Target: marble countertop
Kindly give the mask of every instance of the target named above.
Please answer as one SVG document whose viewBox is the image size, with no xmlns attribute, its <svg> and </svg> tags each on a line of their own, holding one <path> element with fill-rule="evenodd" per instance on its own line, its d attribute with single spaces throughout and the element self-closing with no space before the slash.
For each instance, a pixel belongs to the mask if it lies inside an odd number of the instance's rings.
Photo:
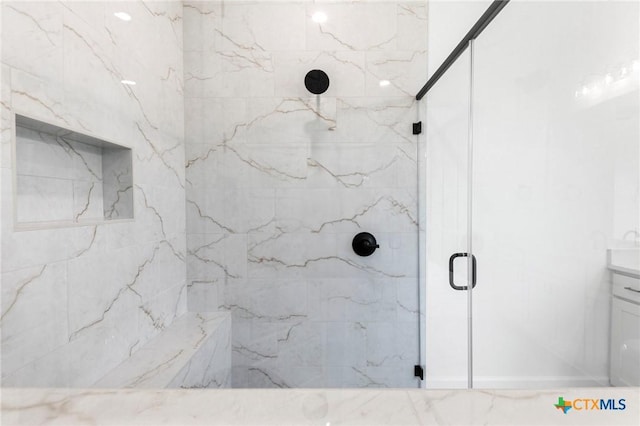
<svg viewBox="0 0 640 426">
<path fill-rule="evenodd" d="M 325 426 L 346 425 L 531 425 L 640 425 L 640 388 L 580 388 L 545 390 L 419 390 L 337 389 L 297 389 L 259 390 L 255 389 L 201 390 L 65 389 L 28 389 L 6 388 L 1 391 L 2 408 L 1 425 L 82 425 L 86 424 L 119 425 L 315 425 Z M 612 400 L 616 409 L 625 406 L 624 410 L 590 409 L 593 400 Z M 576 405 L 566 413 L 555 407 L 560 397 Z"/>
</svg>

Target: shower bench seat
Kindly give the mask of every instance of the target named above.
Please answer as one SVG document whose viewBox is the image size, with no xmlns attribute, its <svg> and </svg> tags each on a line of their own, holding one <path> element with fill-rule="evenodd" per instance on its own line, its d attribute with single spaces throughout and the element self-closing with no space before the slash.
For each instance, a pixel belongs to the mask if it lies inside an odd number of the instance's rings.
<svg viewBox="0 0 640 426">
<path fill-rule="evenodd" d="M 231 317 L 229 312 L 217 312 L 197 313 L 189 312 L 177 319 L 170 325 L 101 379 L 95 383 L 93 387 L 106 388 L 217 388 L 230 387 L 231 355 Z"/>
</svg>

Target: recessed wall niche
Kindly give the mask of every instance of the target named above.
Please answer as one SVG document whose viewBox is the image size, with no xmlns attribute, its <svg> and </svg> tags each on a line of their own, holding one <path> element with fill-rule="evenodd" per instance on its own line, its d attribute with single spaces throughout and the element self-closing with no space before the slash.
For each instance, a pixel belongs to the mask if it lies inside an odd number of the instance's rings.
<svg viewBox="0 0 640 426">
<path fill-rule="evenodd" d="M 131 149 L 71 130 L 66 129 L 31 118 L 16 114 L 15 175 L 16 227 L 47 226 L 68 226 L 82 224 L 93 224 L 112 220 L 133 218 L 132 159 Z"/>
</svg>

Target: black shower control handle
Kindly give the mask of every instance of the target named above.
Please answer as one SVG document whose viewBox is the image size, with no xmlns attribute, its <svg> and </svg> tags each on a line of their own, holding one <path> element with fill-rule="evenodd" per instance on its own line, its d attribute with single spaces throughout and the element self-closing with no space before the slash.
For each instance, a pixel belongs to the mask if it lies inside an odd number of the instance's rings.
<svg viewBox="0 0 640 426">
<path fill-rule="evenodd" d="M 361 232 L 354 237 L 352 243 L 352 247 L 355 253 L 361 256 L 368 256 L 374 253 L 379 246 L 375 238 L 371 233 L 365 232 Z"/>
</svg>

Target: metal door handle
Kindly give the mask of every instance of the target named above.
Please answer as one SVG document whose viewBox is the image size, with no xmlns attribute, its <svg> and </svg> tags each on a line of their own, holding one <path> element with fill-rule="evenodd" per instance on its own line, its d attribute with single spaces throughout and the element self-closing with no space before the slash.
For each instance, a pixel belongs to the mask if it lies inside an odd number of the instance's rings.
<svg viewBox="0 0 640 426">
<path fill-rule="evenodd" d="M 454 269 L 453 265 L 456 258 L 461 257 L 467 257 L 470 255 L 467 253 L 454 253 L 449 260 L 449 283 L 451 287 L 455 290 L 467 290 L 469 286 L 459 286 L 455 285 L 454 280 Z M 477 268 L 475 255 L 472 255 L 472 288 L 475 288 L 476 284 L 477 272 Z"/>
</svg>

